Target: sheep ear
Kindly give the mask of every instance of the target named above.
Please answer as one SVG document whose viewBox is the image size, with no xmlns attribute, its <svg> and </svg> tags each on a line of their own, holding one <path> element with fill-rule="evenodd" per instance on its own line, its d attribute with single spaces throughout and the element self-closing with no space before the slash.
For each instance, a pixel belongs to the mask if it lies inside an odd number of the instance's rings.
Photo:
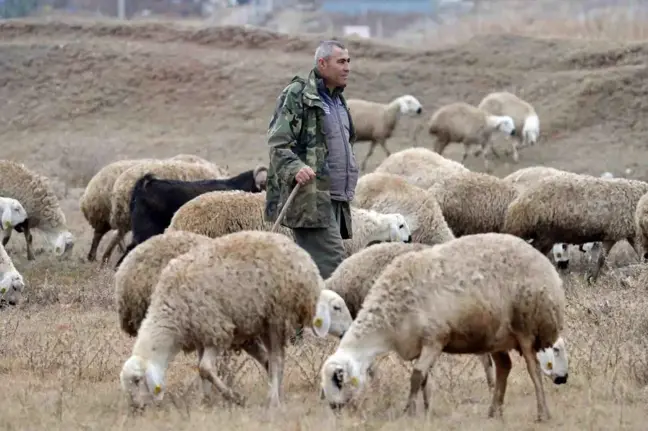
<svg viewBox="0 0 648 431">
<path fill-rule="evenodd" d="M 317 309 L 315 318 L 313 320 L 312 324 L 316 335 L 321 338 L 326 337 L 329 331 L 331 323 L 331 318 L 329 309 L 328 304 L 320 301 L 317 305 Z"/>
<path fill-rule="evenodd" d="M 149 364 L 146 369 L 145 375 L 147 386 L 156 401 L 160 401 L 163 397 L 163 383 L 162 378 L 157 367 Z"/>
</svg>

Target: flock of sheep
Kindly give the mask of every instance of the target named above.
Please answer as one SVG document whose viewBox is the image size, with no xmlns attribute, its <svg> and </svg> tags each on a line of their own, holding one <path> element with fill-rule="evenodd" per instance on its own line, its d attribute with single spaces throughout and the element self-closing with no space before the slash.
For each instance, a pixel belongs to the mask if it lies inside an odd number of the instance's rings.
<svg viewBox="0 0 648 431">
<path fill-rule="evenodd" d="M 557 384 L 566 383 L 568 374 L 567 344 L 563 338 L 565 298 L 562 279 L 548 256 L 563 244 L 600 244 L 601 252 L 588 279 L 595 280 L 612 244 L 625 239 L 635 246 L 640 258 L 645 258 L 648 241 L 648 183 L 635 180 L 597 177 L 538 166 L 521 169 L 504 178 L 472 171 L 432 150 L 417 146 L 389 155 L 374 171 L 360 176 L 352 204 L 353 238 L 344 241 L 346 260 L 324 281 L 310 255 L 295 243 L 291 230 L 280 227 L 277 232 L 263 218 L 267 169 L 261 165 L 233 176 L 223 167 L 189 154 L 170 158 L 116 161 L 104 167 L 90 180 L 80 201 L 80 209 L 95 233 L 86 259 L 94 261 L 100 240 L 111 229 L 116 231 L 101 260 L 107 262 L 116 246 L 122 250 L 114 276 L 115 301 L 122 331 L 136 339 L 119 379 L 133 406 L 141 408 L 164 396 L 166 370 L 177 353 L 196 351 L 205 394 L 213 384 L 226 399 L 245 406 L 245 397 L 223 382 L 213 367 L 220 352 L 244 350 L 265 368 L 270 382 L 269 405 L 281 404 L 286 340 L 296 329 L 310 327 L 317 337 L 340 337 L 338 348 L 324 363 L 321 370 L 321 396 L 335 409 L 353 402 L 373 373 L 374 358 L 391 351 L 415 363 L 406 410 L 413 414 L 418 393 L 422 392 L 425 409 L 429 407 L 428 373 L 441 353 L 478 355 L 493 395 L 488 416 L 500 416 L 511 363 L 508 351 L 515 350 L 522 354 L 535 389 L 539 419 L 550 418 L 542 384 L 543 374 Z M 14 161 L 0 160 L 0 207 L 4 247 L 13 230 L 24 233 L 31 260 L 31 229 L 40 230 L 57 255 L 66 255 L 75 243 L 48 179 Z M 515 105 L 506 93 L 497 93 L 475 108 L 461 103 L 445 106 L 432 116 L 429 129 L 438 137 L 437 151 L 452 141 L 479 145 L 485 153 L 493 130 L 499 129 L 532 145 L 539 135 L 537 116 L 528 104 Z M 4 249 L 0 246 L 0 291 L 4 304 L 18 304 L 26 284 Z M 385 120 L 418 104 L 412 98 L 401 99 L 387 107 Z M 394 126 L 386 120 L 382 128 L 373 127 L 373 142 L 382 144 Z M 354 122 L 364 129 L 360 106 L 349 101 Z M 130 230 L 133 240 L 127 247 L 122 241 Z"/>
</svg>

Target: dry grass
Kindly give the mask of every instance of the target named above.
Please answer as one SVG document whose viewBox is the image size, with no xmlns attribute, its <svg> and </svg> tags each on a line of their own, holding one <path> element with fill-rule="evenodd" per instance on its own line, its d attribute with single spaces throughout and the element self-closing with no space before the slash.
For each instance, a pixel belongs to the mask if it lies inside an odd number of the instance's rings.
<svg viewBox="0 0 648 431">
<path fill-rule="evenodd" d="M 134 342 L 120 332 L 113 302 L 112 271 L 83 261 L 92 235 L 79 210 L 77 202 L 88 179 L 104 164 L 122 157 L 161 157 L 191 152 L 241 170 L 267 157 L 262 135 L 279 86 L 292 76 L 296 61 L 309 65 L 311 52 L 294 45 L 286 52 L 272 48 L 272 61 L 261 51 L 139 40 L 126 43 L 116 35 L 65 37 L 55 32 L 39 39 L 37 32 L 13 37 L 1 47 L 9 65 L 21 65 L 26 75 L 0 67 L 8 84 L 0 90 L 1 99 L 11 101 L 0 108 L 0 118 L 25 119 L 19 126 L 0 126 L 3 151 L 52 177 L 77 244 L 70 260 L 61 261 L 41 253 L 33 263 L 26 260 L 23 237 L 15 234 L 7 249 L 29 284 L 25 302 L 17 308 L 0 310 L 0 428 L 8 430 L 63 429 L 136 429 L 140 431 L 168 429 L 271 429 L 296 431 L 308 429 L 487 429 L 645 429 L 648 375 L 648 298 L 643 267 L 609 271 L 595 286 L 584 285 L 580 272 L 565 275 L 568 302 L 566 338 L 570 349 L 570 376 L 567 386 L 544 385 L 553 419 L 547 426 L 534 424 L 536 396 L 522 360 L 515 355 L 502 421 L 485 419 L 490 400 L 481 365 L 473 356 L 443 356 L 434 369 L 434 404 L 429 417 L 407 418 L 400 416 L 408 391 L 410 366 L 391 355 L 380 363 L 378 377 L 358 410 L 335 417 L 318 395 L 317 370 L 336 342 L 308 338 L 302 347 L 290 347 L 284 382 L 287 400 L 279 411 L 265 410 L 266 376 L 242 354 L 231 366 L 233 385 L 248 397 L 248 409 L 229 408 L 216 394 L 206 406 L 198 401 L 194 355 L 181 355 L 171 364 L 167 380 L 169 392 L 160 406 L 137 418 L 129 415 L 119 387 L 119 372 Z M 545 62 L 546 75 L 529 73 L 523 66 L 510 72 L 509 64 L 487 55 L 465 67 L 466 51 L 441 53 L 433 60 L 441 65 L 398 63 L 378 49 L 375 60 L 367 53 L 357 65 L 359 94 L 406 90 L 420 91 L 424 104 L 451 97 L 460 98 L 491 86 L 515 84 L 539 98 L 552 91 L 540 106 L 550 119 L 542 124 L 564 124 L 561 115 L 575 110 L 571 104 L 555 106 L 555 95 L 564 92 L 565 104 L 582 94 L 564 91 L 603 72 L 565 71 L 568 60 L 557 59 L 555 76 Z M 609 162 L 621 169 L 626 159 L 645 165 L 644 129 L 623 129 L 625 117 L 611 109 L 587 112 L 595 120 L 614 122 L 619 139 L 608 149 L 609 132 L 584 121 L 580 129 L 557 128 L 564 137 L 521 155 L 529 164 L 544 163 L 567 169 L 609 170 Z M 436 73 L 430 82 L 446 79 L 448 84 L 432 89 L 420 74 L 429 69 Z M 520 44 L 516 49 L 542 62 L 552 57 L 546 52 L 524 51 Z M 619 245 L 612 265 L 633 261 Z M 87 106 L 81 95 L 97 90 L 113 103 L 105 106 L 101 95 L 94 95 Z M 633 103 L 644 97 L 628 88 L 618 90 Z M 103 81 L 91 81 L 104 64 L 110 65 Z M 498 160 L 501 175 L 520 168 Z M 274 61 L 282 71 L 274 78 L 269 77 L 268 65 Z M 401 135 L 390 148 L 409 147 L 409 140 Z M 569 23 L 551 26 L 567 34 L 575 28 Z M 46 97 L 50 82 L 58 82 L 56 95 Z M 595 91 L 612 91 L 610 81 L 603 81 Z M 546 23 L 520 29 L 540 33 Z M 89 65 L 76 74 L 69 71 L 86 60 Z M 483 46 L 465 48 L 472 59 Z M 243 97 L 250 92 L 254 96 L 252 108 Z M 182 80 L 192 73 L 207 80 Z M 577 99 L 583 110 L 591 108 L 583 99 Z M 220 84 L 231 93 L 219 96 Z M 143 97 L 154 87 L 156 97 Z M 25 75 L 39 83 L 31 87 Z M 482 61 L 488 66 L 472 70 Z M 65 78 L 75 83 L 65 88 Z M 163 65 L 164 74 L 153 73 Z M 132 60 L 139 68 L 129 69 Z M 396 66 L 406 69 L 397 75 Z M 105 238 L 98 255 L 109 240 Z"/>
</svg>

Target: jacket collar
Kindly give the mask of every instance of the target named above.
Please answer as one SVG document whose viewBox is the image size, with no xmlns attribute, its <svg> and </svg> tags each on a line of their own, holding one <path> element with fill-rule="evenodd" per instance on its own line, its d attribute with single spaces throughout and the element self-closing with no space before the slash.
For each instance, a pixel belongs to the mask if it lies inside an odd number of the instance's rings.
<svg viewBox="0 0 648 431">
<path fill-rule="evenodd" d="M 318 84 L 323 83 L 323 79 L 318 72 L 316 68 L 313 68 L 309 74 L 304 89 L 305 103 L 310 106 L 317 106 L 323 109 L 323 103 L 318 93 Z M 334 89 L 332 96 L 341 96 L 344 89 L 344 87 L 338 87 Z"/>
</svg>

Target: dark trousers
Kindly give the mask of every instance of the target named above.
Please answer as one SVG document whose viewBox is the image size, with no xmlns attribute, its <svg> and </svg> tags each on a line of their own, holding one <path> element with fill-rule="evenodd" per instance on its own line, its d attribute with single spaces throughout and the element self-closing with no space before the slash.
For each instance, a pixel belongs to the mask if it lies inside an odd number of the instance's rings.
<svg viewBox="0 0 648 431">
<path fill-rule="evenodd" d="M 318 266 L 321 276 L 325 279 L 329 278 L 334 271 L 344 259 L 344 250 L 342 237 L 340 232 L 341 204 L 337 201 L 332 201 L 332 209 L 331 220 L 328 227 L 324 228 L 298 228 L 293 230 L 297 244 L 308 252 Z"/>
</svg>

